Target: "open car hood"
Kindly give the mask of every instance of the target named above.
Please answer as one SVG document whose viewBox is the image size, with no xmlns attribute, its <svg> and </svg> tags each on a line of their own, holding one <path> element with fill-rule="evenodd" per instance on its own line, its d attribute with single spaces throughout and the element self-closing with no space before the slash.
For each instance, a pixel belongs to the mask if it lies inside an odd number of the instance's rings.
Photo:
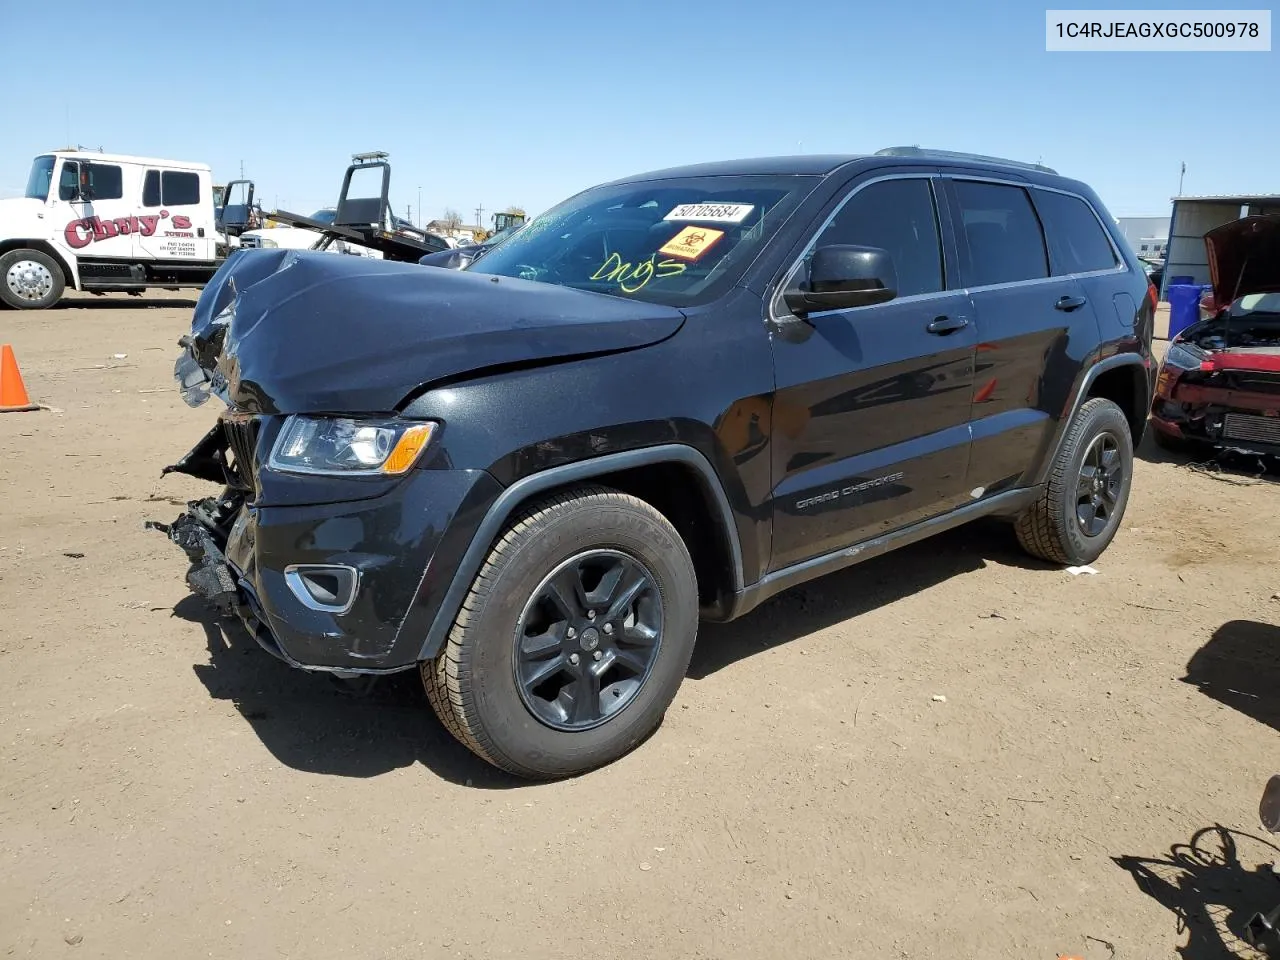
<svg viewBox="0 0 1280 960">
<path fill-rule="evenodd" d="M 1280 291 L 1280 215 L 1247 216 L 1206 232 L 1204 237 L 1215 303 L 1225 307 L 1241 296 Z"/>
<path fill-rule="evenodd" d="M 197 301 L 191 336 L 184 339 L 192 360 L 210 376 L 227 402 L 246 411 L 269 414 L 393 412 L 411 395 L 431 384 L 496 368 L 540 364 L 643 347 L 673 336 L 686 319 L 678 309 L 542 283 L 312 251 L 250 250 L 236 254 L 223 265 Z"/>
</svg>

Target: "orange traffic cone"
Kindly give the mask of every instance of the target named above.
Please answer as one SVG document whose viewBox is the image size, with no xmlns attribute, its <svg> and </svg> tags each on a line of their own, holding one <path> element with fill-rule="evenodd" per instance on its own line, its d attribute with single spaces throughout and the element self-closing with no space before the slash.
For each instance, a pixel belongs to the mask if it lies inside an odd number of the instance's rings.
<svg viewBox="0 0 1280 960">
<path fill-rule="evenodd" d="M 13 350 L 9 344 L 5 344 L 0 347 L 0 412 L 21 412 L 39 410 L 38 405 L 31 403 L 21 376 Z"/>
</svg>

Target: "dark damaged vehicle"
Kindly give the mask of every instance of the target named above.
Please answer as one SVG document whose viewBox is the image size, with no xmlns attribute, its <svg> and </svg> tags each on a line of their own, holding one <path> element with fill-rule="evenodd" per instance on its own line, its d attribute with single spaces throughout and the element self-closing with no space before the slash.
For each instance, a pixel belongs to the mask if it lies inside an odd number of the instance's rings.
<svg viewBox="0 0 1280 960">
<path fill-rule="evenodd" d="M 1256 455 L 1280 455 L 1280 215 L 1250 216 L 1216 228 L 1205 235 L 1215 314 L 1184 329 L 1170 344 L 1160 370 L 1151 416 L 1154 437 L 1161 446 L 1182 452 L 1229 450 Z"/>
<path fill-rule="evenodd" d="M 348 676 L 418 669 L 442 722 L 481 758 L 522 777 L 575 775 L 618 758 L 655 730 L 687 672 L 699 620 L 732 621 L 784 589 L 982 516 L 1007 517 L 1027 551 L 1060 564 L 1090 563 L 1113 540 L 1130 492 L 1132 451 L 1151 403 L 1153 291 L 1092 190 L 1040 166 L 900 147 L 871 156 L 786 158 L 711 164 L 664 171 L 592 188 L 553 208 L 462 271 L 291 251 L 245 252 L 227 263 L 201 297 L 176 373 L 191 404 L 215 394 L 227 404 L 210 433 L 174 468 L 222 487 L 163 530 L 189 554 L 191 587 L 241 619 L 263 648 L 297 667 Z"/>
</svg>

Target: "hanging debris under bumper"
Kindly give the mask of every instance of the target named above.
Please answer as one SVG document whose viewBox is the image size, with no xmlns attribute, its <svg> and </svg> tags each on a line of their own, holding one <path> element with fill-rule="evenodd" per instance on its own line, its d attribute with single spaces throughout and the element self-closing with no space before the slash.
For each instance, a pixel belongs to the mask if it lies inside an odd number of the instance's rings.
<svg viewBox="0 0 1280 960">
<path fill-rule="evenodd" d="M 228 562 L 225 551 L 229 530 L 228 521 L 238 513 L 241 505 L 238 497 L 208 498 L 189 502 L 187 511 L 170 524 L 148 521 L 146 527 L 163 533 L 185 552 L 191 564 L 185 578 L 192 591 L 210 603 L 223 616 L 237 615 L 241 606 L 237 585 L 238 577 Z"/>
</svg>

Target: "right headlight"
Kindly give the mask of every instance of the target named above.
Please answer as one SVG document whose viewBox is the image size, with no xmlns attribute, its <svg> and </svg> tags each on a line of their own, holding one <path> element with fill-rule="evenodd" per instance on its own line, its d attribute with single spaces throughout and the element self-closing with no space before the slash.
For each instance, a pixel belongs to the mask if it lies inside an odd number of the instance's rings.
<svg viewBox="0 0 1280 960">
<path fill-rule="evenodd" d="M 1204 355 L 1197 349 L 1178 341 L 1174 341 L 1169 347 L 1164 359 L 1164 364 L 1181 370 L 1199 370 Z"/>
<path fill-rule="evenodd" d="M 286 472 L 342 476 L 400 475 L 408 471 L 419 459 L 440 424 L 434 422 L 393 419 L 361 419 L 294 415 L 287 420 L 274 445 L 268 461 L 270 469 Z"/>
<path fill-rule="evenodd" d="M 258 243 L 261 248 L 269 249 L 278 248 L 278 244 L 275 240 L 263 237 L 259 237 Z"/>
</svg>

